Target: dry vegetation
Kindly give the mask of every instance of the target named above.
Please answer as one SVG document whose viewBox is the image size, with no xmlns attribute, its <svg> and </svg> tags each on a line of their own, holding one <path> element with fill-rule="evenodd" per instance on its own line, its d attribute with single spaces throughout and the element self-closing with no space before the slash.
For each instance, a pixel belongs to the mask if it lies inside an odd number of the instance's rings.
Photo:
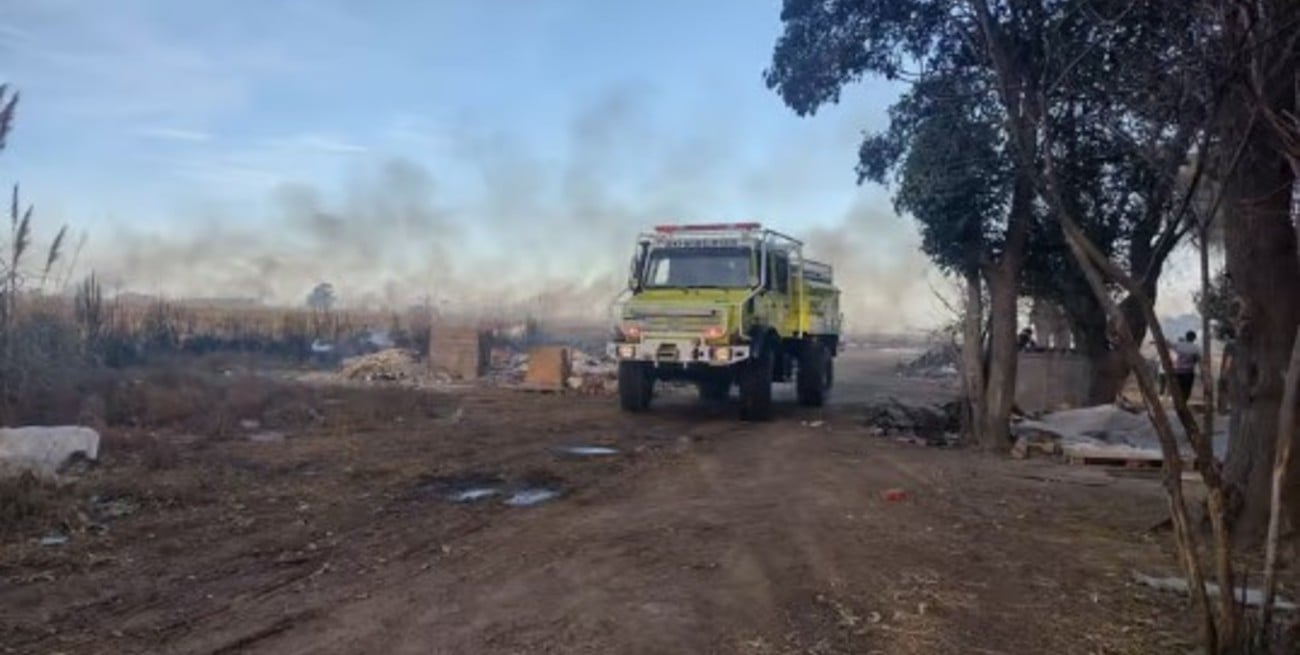
<svg viewBox="0 0 1300 655">
<path fill-rule="evenodd" d="M 199 307 L 162 300 L 105 299 L 97 281 L 92 277 L 79 285 L 73 297 L 30 294 L 22 295 L 0 334 L 3 401 L 0 405 L 0 424 L 39 424 L 100 421 L 131 413 L 108 389 L 128 378 L 122 372 L 162 365 L 178 368 L 198 358 L 219 359 L 221 355 L 242 354 L 274 358 L 286 363 L 305 363 L 313 356 L 312 343 L 318 340 L 335 345 L 335 353 L 346 353 L 366 330 L 384 330 L 395 345 L 422 351 L 426 349 L 431 317 L 424 313 L 319 311 L 255 307 Z"/>
</svg>

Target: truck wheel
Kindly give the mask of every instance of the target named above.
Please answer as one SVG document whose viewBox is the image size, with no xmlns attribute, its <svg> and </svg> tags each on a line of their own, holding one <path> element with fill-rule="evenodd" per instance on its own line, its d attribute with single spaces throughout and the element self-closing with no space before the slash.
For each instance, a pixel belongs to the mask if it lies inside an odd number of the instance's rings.
<svg viewBox="0 0 1300 655">
<path fill-rule="evenodd" d="M 700 398 L 705 401 L 718 402 L 725 401 L 729 396 L 732 382 L 729 376 L 719 374 L 707 377 L 697 382 Z"/>
<path fill-rule="evenodd" d="M 741 418 L 746 421 L 763 421 L 770 420 L 772 416 L 772 399 L 773 361 L 770 349 L 765 349 L 764 355 L 752 359 L 742 365 L 739 375 Z"/>
<path fill-rule="evenodd" d="M 620 405 L 624 411 L 635 412 L 645 411 L 649 407 L 653 390 L 654 380 L 652 367 L 648 363 L 624 361 L 619 363 L 618 374 L 618 389 Z"/>
<path fill-rule="evenodd" d="M 827 350 L 823 344 L 817 341 L 809 341 L 803 345 L 799 356 L 797 378 L 796 382 L 798 402 L 803 406 L 819 407 L 825 404 L 833 377 L 832 361 Z"/>
</svg>

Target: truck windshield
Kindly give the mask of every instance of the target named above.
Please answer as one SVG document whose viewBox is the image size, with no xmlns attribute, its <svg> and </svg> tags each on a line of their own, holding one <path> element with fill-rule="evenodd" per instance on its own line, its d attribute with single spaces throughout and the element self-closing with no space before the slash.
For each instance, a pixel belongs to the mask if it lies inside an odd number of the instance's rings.
<svg viewBox="0 0 1300 655">
<path fill-rule="evenodd" d="M 645 270 L 645 286 L 649 288 L 747 288 L 751 286 L 750 273 L 751 249 L 738 247 L 690 247 L 686 248 L 657 248 L 651 251 Z"/>
</svg>

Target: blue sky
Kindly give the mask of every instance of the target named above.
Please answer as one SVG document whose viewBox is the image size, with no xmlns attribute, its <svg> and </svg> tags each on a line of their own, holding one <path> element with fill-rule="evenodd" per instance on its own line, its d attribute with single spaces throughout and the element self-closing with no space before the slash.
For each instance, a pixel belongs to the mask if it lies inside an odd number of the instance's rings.
<svg viewBox="0 0 1300 655">
<path fill-rule="evenodd" d="M 426 291 L 462 287 L 520 297 L 561 284 L 598 297 L 619 273 L 635 230 L 657 221 L 759 219 L 809 238 L 857 281 L 848 311 L 866 321 L 931 323 L 930 293 L 911 224 L 893 214 L 885 189 L 856 187 L 853 170 L 860 131 L 880 128 L 898 88 L 867 81 L 813 119 L 798 119 L 760 80 L 780 28 L 778 0 L 628 3 L 589 0 L 375 1 L 5 0 L 0 11 L 0 77 L 23 92 L 15 133 L 0 160 L 1 180 L 19 179 L 47 229 L 62 221 L 89 235 L 85 262 L 126 289 L 255 296 L 282 303 L 302 297 L 313 279 L 330 279 L 345 297 L 403 302 Z"/>
<path fill-rule="evenodd" d="M 629 3 L 497 0 L 482 2 L 170 2 L 163 0 L 9 0 L 0 21 L 0 73 L 25 94 L 22 116 L 9 160 L 38 191 L 74 185 L 99 197 L 121 195 L 123 215 L 171 221 L 172 203 L 198 194 L 243 200 L 284 181 L 327 179 L 368 158 L 407 155 L 435 169 L 465 132 L 506 136 L 549 158 L 570 156 L 566 135 L 572 120 L 600 102 L 622 97 L 648 126 L 666 133 L 697 134 L 726 127 L 738 175 L 787 150 L 815 144 L 826 151 L 817 163 L 824 190 L 851 195 L 855 129 L 878 124 L 892 91 L 853 93 L 845 109 L 828 112 L 816 121 L 798 121 L 759 81 L 778 28 L 778 3 L 757 1 Z M 67 199 L 69 211 L 110 210 L 101 203 Z"/>
</svg>

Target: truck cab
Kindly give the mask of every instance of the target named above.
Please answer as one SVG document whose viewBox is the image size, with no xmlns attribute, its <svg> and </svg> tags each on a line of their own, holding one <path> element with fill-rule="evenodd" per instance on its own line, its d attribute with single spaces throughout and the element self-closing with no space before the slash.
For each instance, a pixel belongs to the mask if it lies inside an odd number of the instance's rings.
<svg viewBox="0 0 1300 655">
<path fill-rule="evenodd" d="M 615 303 L 616 324 L 609 352 L 619 360 L 619 398 L 624 411 L 645 411 L 650 406 L 656 381 L 666 380 L 694 382 L 705 400 L 727 399 L 734 385 L 739 388 L 742 419 L 763 420 L 771 417 L 771 390 L 773 382 L 795 382 L 801 404 L 818 406 L 824 403 L 833 381 L 833 361 L 838 351 L 841 318 L 830 266 L 804 258 L 801 241 L 753 223 L 691 225 L 662 225 L 639 237 L 629 271 L 627 288 Z"/>
</svg>

